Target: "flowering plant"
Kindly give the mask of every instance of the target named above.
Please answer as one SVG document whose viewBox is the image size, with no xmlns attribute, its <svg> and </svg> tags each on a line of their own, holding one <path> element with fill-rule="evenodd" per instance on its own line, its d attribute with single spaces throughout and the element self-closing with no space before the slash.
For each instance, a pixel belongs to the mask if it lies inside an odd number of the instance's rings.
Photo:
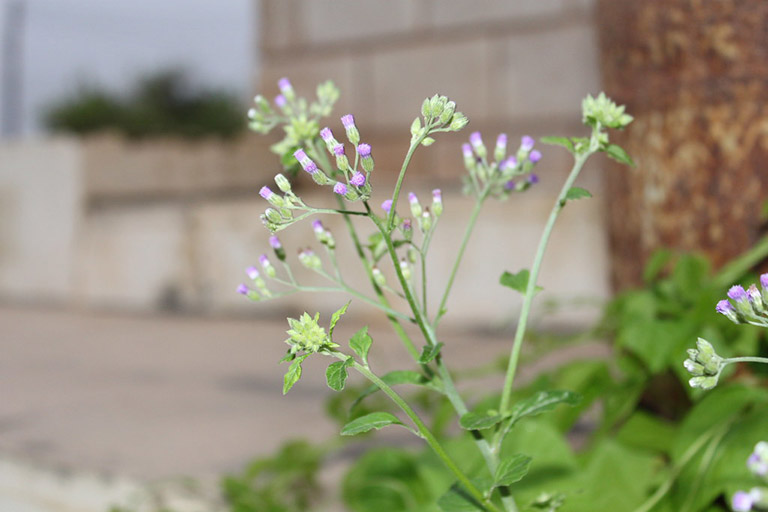
<svg viewBox="0 0 768 512">
<path fill-rule="evenodd" d="M 378 410 L 352 420 L 342 428 L 341 435 L 355 435 L 391 425 L 402 426 L 424 441 L 454 477 L 455 483 L 437 502 L 442 510 L 518 511 L 522 505 L 515 501 L 513 485 L 526 477 L 533 459 L 524 453 L 507 453 L 504 442 L 521 420 L 552 410 L 559 404 L 572 405 L 579 403 L 579 394 L 566 390 L 543 390 L 513 402 L 512 393 L 531 306 L 536 292 L 540 266 L 555 222 L 569 201 L 591 196 L 587 190 L 573 186 L 588 158 L 599 151 L 630 166 L 633 162 L 622 148 L 609 142 L 609 130 L 625 128 L 633 119 L 603 94 L 583 101 L 583 120 L 590 133 L 585 137 L 547 137 L 541 141 L 565 148 L 574 157 L 574 165 L 554 203 L 530 270 L 503 273 L 499 282 L 522 293 L 524 300 L 510 352 L 499 402 L 470 409 L 459 391 L 442 355 L 438 329 L 470 236 L 484 203 L 491 198 L 502 199 L 529 189 L 538 179 L 532 171 L 542 156 L 531 137 L 524 136 L 514 152 L 509 151 L 507 134 L 500 134 L 490 150 L 479 132 L 472 133 L 461 151 L 465 165 L 464 192 L 475 199 L 465 233 L 435 312 L 428 309 L 426 257 L 444 207 L 441 190 L 433 190 L 431 204 L 425 207 L 413 192 L 407 194 L 408 208 L 400 208 L 399 201 L 411 159 L 418 146 L 430 146 L 440 133 L 460 131 L 469 121 L 447 97 L 438 95 L 425 99 L 410 128 L 410 144 L 390 197 L 377 208 L 370 204 L 375 174 L 372 146 L 362 141 L 355 119 L 350 113 L 340 118 L 349 148 L 327 127 L 320 129 L 319 120 L 328 114 L 339 93 L 329 81 L 317 88 L 317 102 L 298 97 L 288 79 L 281 79 L 274 106 L 258 95 L 249 114 L 251 128 L 263 134 L 282 124 L 286 137 L 273 147 L 287 169 L 299 165 L 320 187 L 327 187 L 337 203 L 333 208 L 308 205 L 293 189 L 292 183 L 283 173 L 274 176 L 279 193 L 266 186 L 259 193 L 270 204 L 260 219 L 272 234 L 269 241 L 281 273 L 266 254 L 260 257 L 260 268 L 249 267 L 246 272 L 252 283 L 239 285 L 238 291 L 253 301 L 271 300 L 297 291 L 316 292 L 342 291 L 383 311 L 416 367 L 378 375 L 368 357 L 373 341 L 365 326 L 349 339 L 347 352 L 334 337 L 335 327 L 347 310 L 349 302 L 336 311 L 324 328 L 318 315 L 303 314 L 299 319 L 287 319 L 290 325 L 283 391 L 287 393 L 302 375 L 302 362 L 312 355 L 332 358 L 326 373 L 328 387 L 337 391 L 344 389 L 350 369 L 356 371 L 394 402 L 405 417 Z M 316 238 L 323 247 L 331 268 L 311 248 L 299 251 L 298 263 L 328 280 L 332 286 L 305 286 L 297 280 L 276 233 L 302 220 L 322 215 L 341 216 L 369 282 L 372 295 L 347 283 L 337 262 L 335 237 L 316 217 L 311 226 Z M 418 385 L 445 396 L 455 412 L 460 427 L 469 432 L 484 463 L 481 468 L 467 467 L 451 455 L 413 406 L 392 388 L 400 384 Z M 541 510 L 556 510 L 565 499 L 559 494 L 542 495 L 530 505 Z M 365 217 L 373 231 L 370 244 L 364 244 L 352 217 Z M 390 296 L 404 297 L 408 305 L 407 313 L 391 307 Z M 402 326 L 410 322 L 418 326 L 422 340 L 414 340 Z M 388 282 L 382 269 L 387 264 L 396 277 L 395 283 Z"/>
</svg>

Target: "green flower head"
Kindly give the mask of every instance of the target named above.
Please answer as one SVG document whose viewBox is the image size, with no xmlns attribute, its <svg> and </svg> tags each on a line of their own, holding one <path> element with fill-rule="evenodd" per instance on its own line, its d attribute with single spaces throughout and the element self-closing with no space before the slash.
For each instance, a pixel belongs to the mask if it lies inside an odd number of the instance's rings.
<svg viewBox="0 0 768 512">
<path fill-rule="evenodd" d="M 308 353 L 316 353 L 322 350 L 336 348 L 340 346 L 332 342 L 325 329 L 318 324 L 319 316 L 319 312 L 312 318 L 306 311 L 299 319 L 287 318 L 288 322 L 291 328 L 286 332 L 290 337 L 284 341 L 291 347 L 290 352 L 295 354 L 301 351 Z"/>
</svg>

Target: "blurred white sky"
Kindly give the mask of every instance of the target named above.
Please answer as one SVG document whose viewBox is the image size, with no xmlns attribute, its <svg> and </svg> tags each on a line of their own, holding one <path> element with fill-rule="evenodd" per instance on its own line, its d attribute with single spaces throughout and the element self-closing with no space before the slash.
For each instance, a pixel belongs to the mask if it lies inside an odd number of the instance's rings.
<svg viewBox="0 0 768 512">
<path fill-rule="evenodd" d="M 141 74 L 178 65 L 188 69 L 196 82 L 228 89 L 247 99 L 257 66 L 257 54 L 254 42 L 256 1 L 252 0 L 26 0 L 24 47 L 24 132 L 28 134 L 40 132 L 39 120 L 42 109 L 52 101 L 76 89 L 79 83 L 93 83 L 125 91 Z M 3 24 L 2 18 L 7 0 L 0 0 L 0 28 Z"/>
</svg>

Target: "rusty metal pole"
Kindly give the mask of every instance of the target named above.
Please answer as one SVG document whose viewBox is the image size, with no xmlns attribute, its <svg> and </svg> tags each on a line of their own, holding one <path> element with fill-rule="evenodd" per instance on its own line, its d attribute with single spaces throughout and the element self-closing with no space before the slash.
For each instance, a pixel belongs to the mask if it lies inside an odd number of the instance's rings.
<svg viewBox="0 0 768 512">
<path fill-rule="evenodd" d="M 613 284 L 619 289 L 641 283 L 642 268 L 652 250 L 662 247 L 706 253 L 716 268 L 750 247 L 761 235 L 761 210 L 768 197 L 768 3 L 764 0 L 597 0 L 597 14 L 605 91 L 635 116 L 635 122 L 617 140 L 635 159 L 639 166 L 633 169 L 612 169 L 607 175 Z"/>
</svg>

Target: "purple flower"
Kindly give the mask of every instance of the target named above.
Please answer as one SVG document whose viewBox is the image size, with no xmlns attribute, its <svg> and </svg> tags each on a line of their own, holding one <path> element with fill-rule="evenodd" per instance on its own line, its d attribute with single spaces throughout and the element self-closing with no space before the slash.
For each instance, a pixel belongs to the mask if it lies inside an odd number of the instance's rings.
<svg viewBox="0 0 768 512">
<path fill-rule="evenodd" d="M 732 509 L 736 512 L 749 512 L 752 508 L 753 500 L 750 494 L 746 492 L 742 491 L 738 491 L 733 495 L 732 504 Z"/>
<path fill-rule="evenodd" d="M 514 180 L 510 180 L 504 184 L 504 188 L 507 190 L 512 190 L 516 189 L 516 184 Z"/>
<path fill-rule="evenodd" d="M 357 150 L 360 156 L 363 158 L 369 157 L 371 154 L 371 146 L 368 144 L 364 143 L 357 145 Z"/>
<path fill-rule="evenodd" d="M 282 247 L 281 243 L 278 237 L 273 235 L 269 239 L 269 243 L 272 248 L 278 250 L 276 249 L 281 249 Z"/>
<path fill-rule="evenodd" d="M 536 163 L 541 160 L 542 155 L 540 151 L 536 150 L 534 150 L 530 152 L 529 159 L 532 163 Z"/>
<path fill-rule="evenodd" d="M 392 207 L 392 200 L 390 199 L 386 199 L 388 200 L 383 201 L 381 205 L 381 207 L 385 212 L 390 213 L 390 211 Z"/>
<path fill-rule="evenodd" d="M 306 153 L 303 149 L 299 149 L 294 152 L 294 157 L 301 163 L 309 159 Z"/>
<path fill-rule="evenodd" d="M 440 189 L 435 189 L 432 191 L 433 199 L 436 202 L 441 202 L 442 198 Z"/>
<path fill-rule="evenodd" d="M 504 171 L 508 169 L 516 167 L 518 163 L 516 157 L 514 156 L 510 156 L 510 157 L 503 161 L 500 165 L 501 170 Z"/>
<path fill-rule="evenodd" d="M 361 187 L 365 185 L 366 179 L 365 175 L 362 173 L 358 171 L 351 177 L 350 182 L 353 185 L 357 187 Z"/>
<path fill-rule="evenodd" d="M 286 106 L 287 102 L 286 97 L 281 94 L 280 94 L 275 97 L 274 102 L 277 107 L 282 109 Z"/>
<path fill-rule="evenodd" d="M 266 267 L 270 264 L 268 256 L 265 254 L 263 254 L 259 256 L 259 263 L 263 266 L 261 267 Z"/>
<path fill-rule="evenodd" d="M 474 132 L 470 135 L 469 139 L 471 146 L 476 149 L 480 148 L 483 144 L 482 138 L 480 132 Z"/>
<path fill-rule="evenodd" d="M 250 279 L 257 279 L 259 276 L 259 272 L 257 268 L 253 266 L 250 266 L 246 268 L 246 273 Z"/>
<path fill-rule="evenodd" d="M 765 289 L 768 289 L 768 273 L 767 273 L 760 275 L 760 282 L 761 286 Z"/>
<path fill-rule="evenodd" d="M 730 288 L 727 294 L 728 297 L 738 302 L 742 302 L 748 300 L 748 296 L 746 292 L 742 286 L 737 285 Z"/>
<path fill-rule="evenodd" d="M 333 147 L 333 151 L 336 157 L 337 156 L 341 156 L 345 154 L 345 149 L 343 144 L 338 144 Z"/>
<path fill-rule="evenodd" d="M 318 168 L 315 162 L 309 159 L 303 167 L 305 171 L 311 175 L 316 173 L 318 169 Z"/>
<path fill-rule="evenodd" d="M 716 311 L 721 314 L 726 314 L 731 311 L 733 311 L 733 307 L 729 301 L 725 299 L 723 299 L 718 302 L 716 306 Z"/>
<path fill-rule="evenodd" d="M 462 144 L 462 149 L 463 155 L 465 159 L 469 159 L 473 157 L 472 148 L 470 144 L 466 143 Z"/>
<path fill-rule="evenodd" d="M 268 186 L 264 186 L 259 190 L 259 195 L 263 198 L 267 200 L 274 194 Z"/>
<path fill-rule="evenodd" d="M 244 295 L 247 295 L 249 292 L 250 291 L 247 285 L 241 283 L 237 288 L 237 293 Z"/>
<path fill-rule="evenodd" d="M 314 229 L 315 233 L 321 233 L 324 231 L 324 227 L 321 221 L 322 220 L 317 219 L 312 222 L 313 231 Z"/>
<path fill-rule="evenodd" d="M 281 78 L 278 82 L 278 86 L 281 92 L 284 94 L 290 93 L 291 90 L 292 92 L 292 87 L 291 83 L 288 78 L 283 77 L 285 78 Z"/>
<path fill-rule="evenodd" d="M 532 173 L 528 176 L 527 180 L 529 184 L 535 184 L 539 182 L 539 178 L 536 174 Z"/>
<path fill-rule="evenodd" d="M 329 127 L 325 127 L 320 131 L 320 135 L 323 140 L 327 143 L 333 139 L 333 135 L 331 130 Z"/>
<path fill-rule="evenodd" d="M 344 183 L 338 182 L 334 185 L 333 191 L 337 194 L 340 195 L 346 195 L 347 191 L 347 187 Z"/>
<path fill-rule="evenodd" d="M 521 149 L 522 149 L 527 152 L 534 148 L 535 142 L 533 138 L 527 135 L 522 137 L 521 142 Z"/>
<path fill-rule="evenodd" d="M 418 197 L 413 192 L 409 192 L 408 195 L 408 199 L 410 204 L 413 204 L 418 203 Z"/>
<path fill-rule="evenodd" d="M 499 148 L 506 149 L 507 144 L 508 140 L 507 134 L 503 133 L 502 133 L 498 135 L 496 143 L 496 147 Z"/>
<path fill-rule="evenodd" d="M 412 223 L 411 219 L 407 219 L 409 218 L 405 219 L 404 219 L 402 223 L 402 230 L 406 232 L 412 229 Z"/>
<path fill-rule="evenodd" d="M 355 127 L 355 122 L 354 117 L 352 114 L 348 114 L 341 117 L 341 121 L 346 130 L 350 128 Z"/>
</svg>

